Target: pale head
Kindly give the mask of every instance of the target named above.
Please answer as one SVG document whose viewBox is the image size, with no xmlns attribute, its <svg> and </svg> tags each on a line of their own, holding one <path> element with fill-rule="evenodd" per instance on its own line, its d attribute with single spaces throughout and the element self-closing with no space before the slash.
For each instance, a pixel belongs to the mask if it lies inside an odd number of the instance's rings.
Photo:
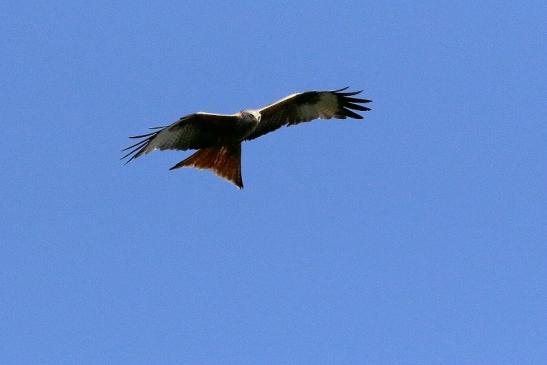
<svg viewBox="0 0 547 365">
<path fill-rule="evenodd" d="M 261 115 L 259 111 L 255 110 L 242 110 L 240 113 L 243 120 L 256 122 L 256 123 L 260 122 L 261 118 Z"/>
</svg>

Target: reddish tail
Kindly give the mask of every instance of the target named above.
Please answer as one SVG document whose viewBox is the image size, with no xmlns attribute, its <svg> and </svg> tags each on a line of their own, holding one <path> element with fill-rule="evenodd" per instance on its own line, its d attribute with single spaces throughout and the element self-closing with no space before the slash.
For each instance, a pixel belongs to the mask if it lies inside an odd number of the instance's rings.
<svg viewBox="0 0 547 365">
<path fill-rule="evenodd" d="M 243 188 L 243 184 L 241 174 L 241 144 L 235 144 L 233 145 L 228 145 L 201 149 L 186 159 L 173 166 L 170 170 L 182 167 L 194 167 L 200 169 L 210 169 L 218 175 L 228 180 L 240 188 Z"/>
</svg>

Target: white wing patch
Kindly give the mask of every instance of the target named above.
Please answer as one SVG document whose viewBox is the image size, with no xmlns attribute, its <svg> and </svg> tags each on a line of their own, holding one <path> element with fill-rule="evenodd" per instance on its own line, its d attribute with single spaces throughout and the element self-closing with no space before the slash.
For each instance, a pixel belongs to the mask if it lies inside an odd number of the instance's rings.
<svg viewBox="0 0 547 365">
<path fill-rule="evenodd" d="M 179 141 L 180 133 L 173 132 L 166 128 L 159 133 L 156 137 L 152 139 L 146 148 L 144 154 L 151 152 L 158 149 L 163 150 L 173 148 L 177 143 Z"/>
<path fill-rule="evenodd" d="M 310 120 L 318 118 L 324 119 L 328 119 L 332 118 L 338 109 L 338 103 L 336 95 L 329 93 L 322 93 L 319 98 L 318 102 L 314 104 L 304 104 L 299 107 L 299 115 L 302 120 Z"/>
<path fill-rule="evenodd" d="M 145 154 L 158 150 L 175 150 L 186 149 L 189 144 L 198 137 L 199 131 L 191 126 L 182 126 L 173 130 L 168 127 L 157 134 L 148 144 L 143 152 Z"/>
</svg>

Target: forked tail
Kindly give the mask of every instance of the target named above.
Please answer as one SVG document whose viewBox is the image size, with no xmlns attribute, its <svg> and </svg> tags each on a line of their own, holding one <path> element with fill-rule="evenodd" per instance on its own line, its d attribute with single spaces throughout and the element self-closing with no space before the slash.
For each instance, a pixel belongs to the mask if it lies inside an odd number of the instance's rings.
<svg viewBox="0 0 547 365">
<path fill-rule="evenodd" d="M 182 167 L 194 167 L 200 169 L 210 169 L 219 176 L 224 178 L 231 182 L 240 188 L 243 188 L 243 183 L 241 175 L 241 144 L 226 145 L 218 147 L 204 148 L 199 150 L 189 157 L 173 166 L 170 170 L 176 169 Z"/>
</svg>

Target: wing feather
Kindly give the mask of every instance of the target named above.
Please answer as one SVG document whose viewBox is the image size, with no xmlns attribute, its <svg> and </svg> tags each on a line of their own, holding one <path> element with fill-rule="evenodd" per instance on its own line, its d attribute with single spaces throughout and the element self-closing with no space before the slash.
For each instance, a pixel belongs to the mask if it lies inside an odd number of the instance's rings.
<svg viewBox="0 0 547 365">
<path fill-rule="evenodd" d="M 205 113 L 195 113 L 182 117 L 177 121 L 168 126 L 150 128 L 156 131 L 150 133 L 128 137 L 142 140 L 130 146 L 123 149 L 121 152 L 131 150 L 122 157 L 122 159 L 128 158 L 127 163 L 140 156 L 151 152 L 155 150 L 182 150 L 206 148 L 217 144 L 219 137 L 228 126 L 237 121 L 237 115 L 229 115 Z"/>
<path fill-rule="evenodd" d="M 261 120 L 256 129 L 246 138 L 249 140 L 254 139 L 286 125 L 288 126 L 310 121 L 316 119 L 345 119 L 348 117 L 358 119 L 364 118 L 351 110 L 364 111 L 368 111 L 371 109 L 360 104 L 370 103 L 370 100 L 366 99 L 352 97 L 363 91 L 343 92 L 348 89 L 346 88 L 330 91 L 311 91 L 300 93 L 292 94 L 259 110 L 261 116 Z"/>
</svg>

